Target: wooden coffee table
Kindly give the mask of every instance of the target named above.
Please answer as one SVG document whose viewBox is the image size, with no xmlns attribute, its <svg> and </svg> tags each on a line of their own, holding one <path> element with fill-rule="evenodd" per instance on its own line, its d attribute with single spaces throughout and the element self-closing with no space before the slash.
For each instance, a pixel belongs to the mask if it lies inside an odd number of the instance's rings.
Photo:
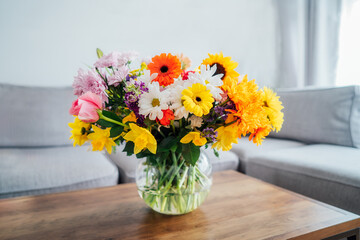
<svg viewBox="0 0 360 240">
<path fill-rule="evenodd" d="M 202 206 L 193 212 L 182 216 L 168 216 L 159 214 L 148 208 L 138 195 L 135 184 L 127 184 L 111 187 L 47 195 L 15 198 L 0 200 L 0 239 L 123 239 L 256 239 L 307 239 L 311 240 L 327 238 L 345 232 L 351 231 L 355 233 L 360 225 L 360 217 L 356 215 L 302 196 L 233 171 L 214 173 L 214 183 L 208 198 Z"/>
</svg>

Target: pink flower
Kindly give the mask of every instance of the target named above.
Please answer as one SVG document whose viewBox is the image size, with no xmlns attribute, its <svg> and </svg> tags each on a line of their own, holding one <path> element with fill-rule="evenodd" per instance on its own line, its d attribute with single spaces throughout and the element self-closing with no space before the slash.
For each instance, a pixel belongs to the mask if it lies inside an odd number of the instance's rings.
<svg viewBox="0 0 360 240">
<path fill-rule="evenodd" d="M 85 94 L 81 96 L 76 100 L 72 103 L 72 107 L 70 108 L 69 113 L 72 115 L 77 115 L 80 120 L 84 122 L 92 123 L 98 121 L 99 117 L 97 110 L 101 110 L 102 108 L 102 102 L 99 96 L 91 92 L 86 92 Z"/>
<path fill-rule="evenodd" d="M 115 68 L 120 67 L 124 65 L 130 61 L 133 61 L 138 55 L 138 53 L 129 51 L 131 52 L 126 52 L 122 53 L 118 52 L 113 52 L 107 55 L 105 55 L 99 59 L 98 60 L 94 65 L 95 67 L 100 68 L 109 67 L 113 67 Z"/>
<path fill-rule="evenodd" d="M 128 51 L 130 52 L 126 52 L 122 53 L 120 58 L 119 59 L 119 65 L 117 66 L 125 65 L 127 62 L 135 60 L 139 55 L 137 52 L 133 51 Z"/>
<path fill-rule="evenodd" d="M 107 87 L 104 81 L 94 69 L 92 69 L 88 71 L 87 72 L 82 69 L 78 69 L 78 74 L 74 79 L 73 85 L 75 95 L 80 96 L 89 91 L 94 93 L 98 95 L 102 100 L 107 102 L 108 98 L 106 92 Z M 105 73 L 102 75 L 105 76 Z"/>
<path fill-rule="evenodd" d="M 105 55 L 99 59 L 98 58 L 97 62 L 93 65 L 98 68 L 109 67 L 114 66 L 112 67 L 117 67 L 118 65 L 118 60 L 121 56 L 121 53 L 119 52 L 112 52 L 109 54 Z"/>
<path fill-rule="evenodd" d="M 108 84 L 110 85 L 114 85 L 116 87 L 119 83 L 123 81 L 129 73 L 129 68 L 127 66 L 123 66 L 119 68 L 118 69 L 114 75 L 108 77 Z"/>
</svg>

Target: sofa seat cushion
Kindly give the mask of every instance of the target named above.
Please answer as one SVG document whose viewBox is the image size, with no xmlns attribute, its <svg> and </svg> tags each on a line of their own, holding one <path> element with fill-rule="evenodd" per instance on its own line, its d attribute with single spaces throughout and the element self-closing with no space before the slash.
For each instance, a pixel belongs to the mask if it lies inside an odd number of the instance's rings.
<svg viewBox="0 0 360 240">
<path fill-rule="evenodd" d="M 119 168 L 120 176 L 120 182 L 124 183 L 135 182 L 135 174 L 139 159 L 138 159 L 133 155 L 128 157 L 125 152 L 121 152 L 125 146 L 121 145 L 117 147 L 116 152 L 111 154 L 105 153 L 107 157 L 113 161 Z M 227 152 L 219 151 L 219 158 L 215 156 L 212 149 L 208 148 L 209 149 L 203 149 L 208 157 L 212 164 L 213 172 L 225 170 L 237 170 L 239 161 L 238 158 L 235 154 L 231 152 Z"/>
<path fill-rule="evenodd" d="M 251 141 L 249 141 L 247 137 L 244 137 L 239 140 L 238 144 L 234 144 L 230 151 L 235 153 L 239 159 L 239 171 L 246 173 L 246 167 L 248 159 L 253 156 L 265 153 L 271 151 L 275 151 L 283 149 L 297 148 L 306 144 L 297 141 L 287 140 L 285 139 L 267 138 L 263 141 L 262 145 L 258 146 Z"/>
<path fill-rule="evenodd" d="M 88 151 L 89 146 L 81 147 L 31 148 L 0 148 L 0 198 L 12 197 L 26 195 L 35 195 L 99 187 L 115 185 L 118 183 L 118 171 L 116 166 L 105 158 L 101 153 Z"/>
<path fill-rule="evenodd" d="M 312 145 L 289 149 L 285 149 L 251 157 L 248 162 L 247 171 L 249 175 L 302 194 L 353 212 L 360 213 L 360 151 L 359 149 L 332 145 L 318 144 L 320 145 Z"/>
</svg>

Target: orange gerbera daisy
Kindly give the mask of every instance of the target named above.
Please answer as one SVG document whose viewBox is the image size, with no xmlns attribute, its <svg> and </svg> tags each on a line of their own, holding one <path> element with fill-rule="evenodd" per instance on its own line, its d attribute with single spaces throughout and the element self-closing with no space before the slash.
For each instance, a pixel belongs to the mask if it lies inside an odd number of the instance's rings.
<svg viewBox="0 0 360 240">
<path fill-rule="evenodd" d="M 156 73 L 159 75 L 152 81 L 156 81 L 160 83 L 158 84 L 162 86 L 167 86 L 173 83 L 175 78 L 179 77 L 182 71 L 181 67 L 181 63 L 178 57 L 172 55 L 172 54 L 168 53 L 168 54 L 163 53 L 161 54 L 156 56 L 152 58 L 152 62 L 148 65 L 148 69 L 150 70 L 151 74 Z"/>
</svg>

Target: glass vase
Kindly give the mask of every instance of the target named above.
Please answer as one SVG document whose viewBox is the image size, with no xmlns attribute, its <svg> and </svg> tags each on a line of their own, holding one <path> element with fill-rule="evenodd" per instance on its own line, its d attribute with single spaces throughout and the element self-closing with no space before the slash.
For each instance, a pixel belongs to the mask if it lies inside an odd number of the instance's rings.
<svg viewBox="0 0 360 240">
<path fill-rule="evenodd" d="M 205 153 L 201 150 L 199 158 L 195 165 L 188 164 L 184 159 L 181 154 L 170 152 L 168 157 L 161 161 L 156 160 L 156 164 L 148 158 L 144 159 L 140 159 L 136 172 L 136 182 L 139 194 L 146 204 L 155 211 L 163 214 L 172 215 L 178 215 L 187 213 L 192 211 L 199 207 L 204 201 L 209 193 L 212 182 L 212 167 Z"/>
</svg>

